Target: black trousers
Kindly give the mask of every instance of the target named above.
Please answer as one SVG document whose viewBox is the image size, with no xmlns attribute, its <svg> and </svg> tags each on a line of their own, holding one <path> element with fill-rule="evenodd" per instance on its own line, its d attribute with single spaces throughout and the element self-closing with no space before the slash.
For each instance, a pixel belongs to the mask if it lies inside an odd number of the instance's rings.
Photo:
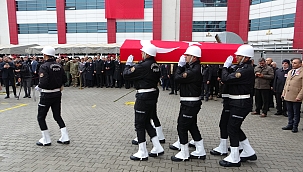
<svg viewBox="0 0 303 172">
<path fill-rule="evenodd" d="M 210 96 L 214 96 L 213 95 L 214 92 L 215 96 L 217 96 L 219 91 L 219 83 L 217 79 L 217 77 L 212 77 L 210 83 Z"/>
<path fill-rule="evenodd" d="M 188 142 L 188 131 L 190 132 L 194 141 L 200 141 L 202 138 L 199 130 L 197 124 L 197 114 L 199 113 L 200 107 L 201 106 L 197 106 L 193 107 L 187 106 L 181 103 L 180 112 L 179 112 L 177 129 L 179 138 L 181 144 L 187 144 Z"/>
<path fill-rule="evenodd" d="M 113 85 L 113 76 L 111 75 L 106 75 L 106 79 L 107 83 L 106 81 L 107 85 L 105 86 L 109 87 L 112 87 Z"/>
<path fill-rule="evenodd" d="M 154 101 L 155 103 L 150 103 L 147 101 L 136 99 L 135 106 L 134 105 L 135 115 L 135 128 L 137 133 L 138 143 L 141 143 L 146 141 L 146 131 L 151 138 L 152 138 L 156 136 L 156 131 L 151 124 L 151 122 L 150 121 L 152 116 L 155 109 L 156 103 L 156 101 Z"/>
<path fill-rule="evenodd" d="M 260 113 L 261 108 L 262 109 L 262 113 L 267 114 L 267 112 L 269 108 L 269 94 L 270 90 L 268 89 L 255 89 L 255 100 L 256 108 L 256 112 Z"/>
<path fill-rule="evenodd" d="M 22 84 L 25 92 L 25 96 L 30 96 L 31 92 L 31 84 L 32 78 L 23 78 Z"/>
<path fill-rule="evenodd" d="M 39 105 L 38 103 L 38 115 L 37 117 L 40 128 L 43 132 L 43 130 L 47 130 L 48 128 L 46 124 L 45 118 L 46 118 L 49 108 L 51 108 L 53 115 L 54 120 L 57 122 L 60 128 L 64 128 L 65 126 L 65 124 L 61 116 L 61 93 L 60 91 L 60 96 L 55 97 L 51 97 L 52 95 L 50 94 L 59 94 L 57 93 L 41 93 Z"/>
<path fill-rule="evenodd" d="M 220 119 L 219 127 L 220 129 L 220 138 L 225 139 L 229 138 L 228 137 L 228 134 L 227 129 L 228 123 L 230 116 L 230 108 L 228 102 L 229 101 L 223 100 L 223 107 Z"/>
<path fill-rule="evenodd" d="M 102 76 L 101 78 L 102 74 L 96 74 L 96 86 L 99 87 L 101 86 L 101 82 L 102 78 Z"/>
<path fill-rule="evenodd" d="M 285 101 L 281 98 L 282 92 L 276 92 L 276 105 L 277 113 L 281 114 L 285 114 L 287 109 Z"/>
<path fill-rule="evenodd" d="M 230 146 L 233 147 L 239 147 L 239 141 L 242 141 L 246 139 L 246 136 L 242 130 L 241 127 L 242 124 L 247 115 L 249 114 L 250 110 L 249 108 L 239 107 L 234 106 L 230 106 L 230 113 L 227 128 L 228 135 L 230 139 Z"/>
<path fill-rule="evenodd" d="M 178 88 L 174 78 L 174 75 L 170 75 L 169 81 L 171 89 L 171 93 L 175 93 L 173 92 L 177 93 Z"/>
<path fill-rule="evenodd" d="M 287 110 L 288 114 L 288 126 L 290 127 L 297 128 L 299 124 L 300 120 L 300 111 L 302 102 L 294 102 L 286 101 Z"/>
<path fill-rule="evenodd" d="M 4 78 L 4 80 L 3 78 L 6 89 L 6 93 L 9 98 L 9 83 L 11 83 L 11 87 L 12 85 L 14 95 L 16 95 L 16 91 L 15 82 L 14 78 Z"/>
<path fill-rule="evenodd" d="M 153 103 L 152 108 L 151 119 L 152 119 L 155 126 L 156 127 L 160 127 L 161 126 L 160 121 L 157 115 L 157 105 L 156 104 L 154 105 Z"/>
<path fill-rule="evenodd" d="M 201 88 L 202 89 L 201 96 L 204 97 L 204 95 L 207 100 L 208 100 L 210 92 L 209 94 L 209 84 L 208 84 L 205 82 L 203 82 Z"/>
</svg>

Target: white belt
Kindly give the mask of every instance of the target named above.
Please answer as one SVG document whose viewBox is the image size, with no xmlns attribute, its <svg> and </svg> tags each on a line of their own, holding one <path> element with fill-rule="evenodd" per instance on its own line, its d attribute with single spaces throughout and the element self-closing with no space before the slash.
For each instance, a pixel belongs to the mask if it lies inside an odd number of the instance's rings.
<svg viewBox="0 0 303 172">
<path fill-rule="evenodd" d="M 198 97 L 180 97 L 180 101 L 198 101 L 201 99 Z"/>
<path fill-rule="evenodd" d="M 227 94 L 221 94 L 221 97 L 223 98 L 227 98 L 231 95 Z"/>
<path fill-rule="evenodd" d="M 152 88 L 148 89 L 139 89 L 138 88 L 137 93 L 143 93 L 156 91 L 156 89 L 155 88 Z"/>
<path fill-rule="evenodd" d="M 250 98 L 250 97 L 249 93 L 248 95 L 229 95 L 229 98 L 232 99 L 245 99 Z"/>
<path fill-rule="evenodd" d="M 51 90 L 43 89 L 42 88 L 41 92 L 49 93 L 56 92 L 60 91 L 60 88 L 58 88 L 56 89 Z"/>
</svg>

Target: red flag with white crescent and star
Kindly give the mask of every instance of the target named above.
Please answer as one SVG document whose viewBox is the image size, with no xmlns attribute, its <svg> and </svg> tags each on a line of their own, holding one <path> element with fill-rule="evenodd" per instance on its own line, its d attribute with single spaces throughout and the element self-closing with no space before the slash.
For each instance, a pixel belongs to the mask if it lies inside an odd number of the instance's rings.
<svg viewBox="0 0 303 172">
<path fill-rule="evenodd" d="M 193 45 L 201 47 L 202 55 L 200 59 L 201 63 L 208 64 L 223 64 L 228 56 L 232 55 L 233 57 L 237 49 L 241 44 L 232 44 L 214 43 L 196 42 L 174 41 L 147 40 L 130 40 L 125 40 L 120 49 L 120 58 L 121 62 L 125 62 L 129 55 L 133 55 L 136 62 L 142 60 L 141 49 L 144 45 L 151 44 L 157 47 L 156 61 L 159 63 L 177 63 L 182 55 L 183 55 L 188 47 Z"/>
</svg>

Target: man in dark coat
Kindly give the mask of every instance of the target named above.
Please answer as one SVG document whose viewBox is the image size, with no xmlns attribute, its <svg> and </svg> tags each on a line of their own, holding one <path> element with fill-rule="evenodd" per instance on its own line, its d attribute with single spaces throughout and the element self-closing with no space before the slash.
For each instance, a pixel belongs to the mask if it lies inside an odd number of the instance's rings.
<svg viewBox="0 0 303 172">
<path fill-rule="evenodd" d="M 92 61 L 92 58 L 89 58 L 87 63 L 85 64 L 86 72 L 86 83 L 88 87 L 93 87 L 93 83 L 94 69 L 94 65 Z"/>
<path fill-rule="evenodd" d="M 114 62 L 109 58 L 111 57 L 108 57 L 106 63 L 105 63 L 106 79 L 107 83 L 106 88 L 111 87 L 112 89 L 113 85 L 113 81 L 114 67 L 115 67 Z"/>
<path fill-rule="evenodd" d="M 15 66 L 11 61 L 10 63 L 8 57 L 4 57 L 3 60 L 3 61 L 0 65 L 0 69 L 2 72 L 2 78 L 4 82 L 6 88 L 6 92 L 7 96 L 6 95 L 5 99 L 10 98 L 9 95 L 9 84 L 11 84 L 13 89 L 13 92 L 15 96 L 15 98 L 18 98 L 16 94 L 16 90 L 14 76 L 15 78 L 14 73 Z"/>
<path fill-rule="evenodd" d="M 287 116 L 286 111 L 286 104 L 282 98 L 281 97 L 285 83 L 287 76 L 287 75 L 290 70 L 289 65 L 290 65 L 290 61 L 286 59 L 282 61 L 282 68 L 279 69 L 275 71 L 275 76 L 273 82 L 273 90 L 275 93 L 276 97 L 277 111 L 275 114 L 276 115 L 282 115 Z"/>
<path fill-rule="evenodd" d="M 117 88 L 121 88 L 122 86 L 122 72 L 123 74 L 122 66 L 119 59 L 117 58 L 118 59 L 114 61 L 115 67 L 113 79 L 117 82 L 117 86 L 114 82 L 115 87 Z"/>
<path fill-rule="evenodd" d="M 163 64 L 161 67 L 161 74 L 162 84 L 163 92 L 165 89 L 168 90 L 169 76 L 169 68 L 167 64 Z"/>
<path fill-rule="evenodd" d="M 97 60 L 95 62 L 95 69 L 94 73 L 96 74 L 96 82 L 97 88 L 102 87 L 101 82 L 102 84 L 102 72 L 103 62 L 100 57 L 100 54 L 97 55 Z"/>
</svg>

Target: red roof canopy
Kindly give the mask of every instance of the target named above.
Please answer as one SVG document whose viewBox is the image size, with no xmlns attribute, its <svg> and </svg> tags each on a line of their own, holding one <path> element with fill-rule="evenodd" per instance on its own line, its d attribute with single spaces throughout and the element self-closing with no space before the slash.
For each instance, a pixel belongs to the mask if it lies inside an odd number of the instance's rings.
<svg viewBox="0 0 303 172">
<path fill-rule="evenodd" d="M 142 46 L 148 44 L 152 44 L 157 47 L 157 51 L 156 60 L 159 63 L 175 63 L 179 61 L 180 56 L 184 54 L 187 48 L 192 45 L 195 45 L 200 47 L 202 51 L 202 56 L 200 59 L 201 62 L 207 64 L 221 64 L 225 62 L 226 58 L 230 55 L 234 56 L 237 49 L 241 44 L 234 44 L 212 43 L 194 42 L 172 41 L 148 40 L 125 40 L 120 49 L 120 59 L 122 62 L 127 60 L 129 55 L 134 55 L 134 61 L 138 61 L 142 60 L 141 51 Z"/>
</svg>

